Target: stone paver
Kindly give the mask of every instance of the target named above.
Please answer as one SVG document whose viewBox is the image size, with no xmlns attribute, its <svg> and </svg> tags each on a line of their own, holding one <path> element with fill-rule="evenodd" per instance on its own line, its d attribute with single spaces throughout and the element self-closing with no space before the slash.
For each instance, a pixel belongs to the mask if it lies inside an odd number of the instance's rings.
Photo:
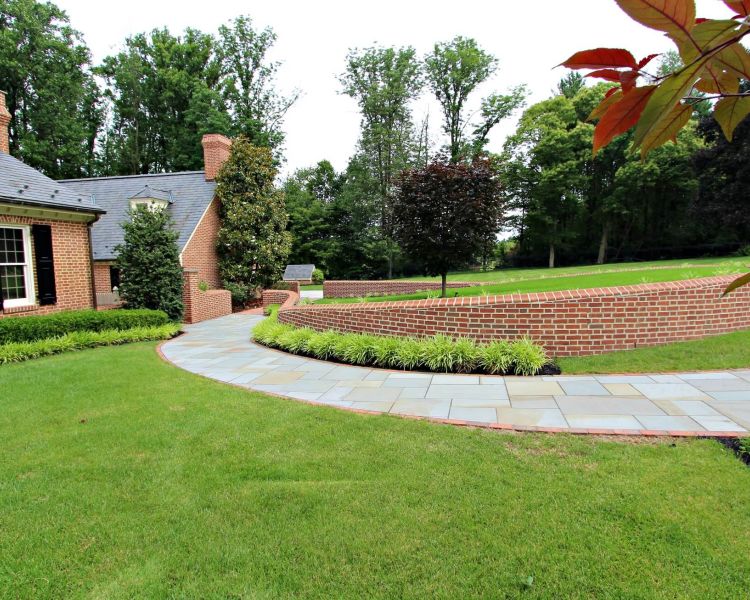
<svg viewBox="0 0 750 600">
<path fill-rule="evenodd" d="M 744 433 L 750 426 L 750 369 L 705 373 L 566 376 L 549 376 L 532 378 L 416 373 L 354 367 L 299 357 L 265 348 L 251 342 L 251 329 L 263 316 L 241 313 L 185 327 L 186 334 L 163 344 L 161 350 L 165 358 L 179 367 L 204 376 L 250 389 L 333 407 L 511 427 L 562 430 L 631 431 L 694 432 L 699 434 Z"/>
</svg>

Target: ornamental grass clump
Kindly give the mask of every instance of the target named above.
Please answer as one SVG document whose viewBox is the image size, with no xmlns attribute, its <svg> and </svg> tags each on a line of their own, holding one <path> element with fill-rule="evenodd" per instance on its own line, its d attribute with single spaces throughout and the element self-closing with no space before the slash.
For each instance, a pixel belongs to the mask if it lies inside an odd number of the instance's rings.
<svg viewBox="0 0 750 600">
<path fill-rule="evenodd" d="M 514 355 L 512 343 L 505 341 L 496 341 L 480 348 L 479 355 L 478 364 L 484 371 L 490 374 L 503 374 L 511 372 L 514 361 Z"/>
<path fill-rule="evenodd" d="M 382 368 L 397 368 L 399 365 L 397 354 L 401 342 L 398 338 L 392 337 L 384 337 L 374 336 L 375 342 L 373 349 L 373 360 L 375 365 Z"/>
<path fill-rule="evenodd" d="M 281 334 L 277 341 L 278 347 L 289 352 L 296 354 L 306 354 L 308 350 L 307 345 L 309 341 L 317 332 L 309 328 L 299 328 L 297 329 L 292 329 Z"/>
<path fill-rule="evenodd" d="M 291 326 L 279 323 L 276 321 L 269 318 L 254 328 L 254 338 L 261 344 L 273 347 L 278 347 L 278 340 L 283 334 L 292 330 Z"/>
<path fill-rule="evenodd" d="M 361 334 L 342 334 L 341 343 L 337 344 L 337 358 L 344 362 L 357 365 L 367 365 L 372 363 L 374 356 L 374 351 L 376 343 L 376 336 Z"/>
<path fill-rule="evenodd" d="M 511 343 L 512 348 L 514 369 L 515 374 L 528 376 L 533 375 L 540 371 L 545 365 L 549 363 L 549 359 L 544 348 L 536 344 L 529 338 L 522 338 Z"/>
<path fill-rule="evenodd" d="M 473 372 L 477 368 L 479 355 L 479 348 L 474 340 L 467 338 L 460 338 L 454 341 L 453 352 L 454 372 L 467 373 Z"/>
<path fill-rule="evenodd" d="M 323 332 L 318 332 L 309 339 L 307 343 L 308 353 L 318 359 L 325 360 L 336 356 L 336 347 L 340 334 L 334 331 L 330 330 Z"/>
<path fill-rule="evenodd" d="M 453 350 L 454 344 L 452 339 L 442 334 L 438 334 L 430 338 L 425 339 L 421 342 L 422 346 L 422 361 L 429 370 L 437 372 L 450 372 L 453 370 L 454 362 Z"/>
<path fill-rule="evenodd" d="M 396 366 L 398 368 L 408 370 L 413 370 L 423 366 L 424 348 L 424 342 L 414 338 L 404 338 L 399 340 L 400 344 L 395 354 Z"/>
</svg>

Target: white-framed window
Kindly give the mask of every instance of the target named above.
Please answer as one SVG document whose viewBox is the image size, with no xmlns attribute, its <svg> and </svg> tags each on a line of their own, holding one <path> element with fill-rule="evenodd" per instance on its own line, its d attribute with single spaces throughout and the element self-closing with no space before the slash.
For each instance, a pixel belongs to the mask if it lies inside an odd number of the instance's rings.
<svg viewBox="0 0 750 600">
<path fill-rule="evenodd" d="M 0 290 L 2 290 L 3 308 L 10 308 L 31 305 L 35 302 L 32 262 L 30 227 L 0 224 Z"/>
</svg>

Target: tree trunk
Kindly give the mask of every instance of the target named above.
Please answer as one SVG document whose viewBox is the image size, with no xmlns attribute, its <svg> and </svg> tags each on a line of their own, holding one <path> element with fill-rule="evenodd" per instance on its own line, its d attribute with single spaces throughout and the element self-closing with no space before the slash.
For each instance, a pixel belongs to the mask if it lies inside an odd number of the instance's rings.
<svg viewBox="0 0 750 600">
<path fill-rule="evenodd" d="M 387 279 L 390 279 L 389 280 L 393 278 L 393 258 L 392 253 L 390 248 L 388 248 L 387 253 Z"/>
<path fill-rule="evenodd" d="M 606 257 L 607 250 L 608 244 L 608 236 L 609 224 L 605 224 L 602 231 L 602 236 L 600 242 L 599 251 L 597 260 L 597 264 L 604 264 Z"/>
<path fill-rule="evenodd" d="M 442 273 L 441 276 L 441 297 L 444 298 L 446 297 L 447 285 L 447 273 Z"/>
<path fill-rule="evenodd" d="M 549 261 L 548 265 L 550 269 L 555 267 L 555 248 L 554 244 L 550 244 L 549 249 Z"/>
</svg>

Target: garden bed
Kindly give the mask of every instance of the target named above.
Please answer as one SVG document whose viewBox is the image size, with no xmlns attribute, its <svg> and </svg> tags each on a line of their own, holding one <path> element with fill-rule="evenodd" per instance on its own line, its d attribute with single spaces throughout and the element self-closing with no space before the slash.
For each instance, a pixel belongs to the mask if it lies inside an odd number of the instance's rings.
<svg viewBox="0 0 750 600">
<path fill-rule="evenodd" d="M 549 358 L 543 348 L 527 338 L 511 341 L 497 341 L 487 344 L 479 344 L 468 338 L 453 339 L 443 335 L 421 338 L 384 336 L 355 333 L 343 333 L 330 330 L 321 332 L 308 328 L 279 323 L 277 319 L 278 307 L 270 307 L 269 317 L 254 328 L 253 337 L 257 343 L 293 354 L 327 361 L 359 366 L 427 372 L 497 375 L 540 375 L 559 374 L 560 370 Z"/>
</svg>

